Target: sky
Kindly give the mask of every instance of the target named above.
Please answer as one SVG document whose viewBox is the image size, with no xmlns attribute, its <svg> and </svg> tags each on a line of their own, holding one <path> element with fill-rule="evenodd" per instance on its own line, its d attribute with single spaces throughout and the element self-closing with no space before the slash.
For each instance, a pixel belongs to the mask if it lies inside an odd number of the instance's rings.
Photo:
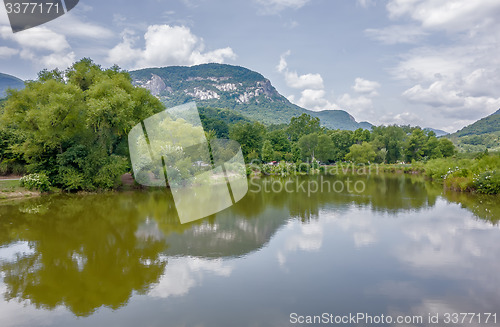
<svg viewBox="0 0 500 327">
<path fill-rule="evenodd" d="M 368 121 L 374 124 L 410 124 L 453 132 L 500 109 L 500 0 L 168 0 L 114 1 L 80 0 L 79 4 L 67 14 L 46 24 L 14 34 L 11 30 L 5 8 L 0 5 L 0 71 L 24 79 L 35 79 L 41 69 L 65 68 L 83 57 L 89 57 L 105 68 L 116 64 L 126 70 L 177 65 L 192 65 L 213 62 L 242 66 L 258 72 L 268 78 L 280 93 L 296 104 L 310 110 L 346 109 L 357 121 Z"/>
</svg>

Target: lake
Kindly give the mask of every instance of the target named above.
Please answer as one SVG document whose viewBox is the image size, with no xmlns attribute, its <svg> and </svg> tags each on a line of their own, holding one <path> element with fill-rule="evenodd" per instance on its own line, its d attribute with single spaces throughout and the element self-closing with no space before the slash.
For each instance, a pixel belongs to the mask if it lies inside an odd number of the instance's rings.
<svg viewBox="0 0 500 327">
<path fill-rule="evenodd" d="M 389 317 L 395 325 L 422 326 L 500 326 L 500 202 L 498 197 L 443 192 L 442 187 L 418 177 L 403 175 L 352 176 L 344 177 L 317 177 L 267 178 L 251 180 L 248 196 L 230 208 L 206 219 L 183 225 L 179 223 L 172 197 L 167 189 L 87 195 L 56 195 L 0 204 L 0 319 L 0 326 L 199 326 L 203 327 L 325 325 L 344 320 L 344 325 L 390 325 Z M 307 187 L 312 182 L 346 185 L 349 177 L 353 186 L 313 192 Z"/>
</svg>

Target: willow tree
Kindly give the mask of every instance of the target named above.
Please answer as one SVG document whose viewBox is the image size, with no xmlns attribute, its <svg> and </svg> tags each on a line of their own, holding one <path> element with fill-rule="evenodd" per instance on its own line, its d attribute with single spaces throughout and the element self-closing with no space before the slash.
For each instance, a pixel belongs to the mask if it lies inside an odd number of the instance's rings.
<svg viewBox="0 0 500 327">
<path fill-rule="evenodd" d="M 52 183 L 68 190 L 85 189 L 90 190 L 100 188 L 104 189 L 113 187 L 118 179 L 129 167 L 128 151 L 126 137 L 131 128 L 144 119 L 164 109 L 161 103 L 145 89 L 133 86 L 129 74 L 115 66 L 105 70 L 85 57 L 63 72 L 58 70 L 39 72 L 37 80 L 28 82 L 23 90 L 10 90 L 5 105 L 0 127 L 17 134 L 20 141 L 10 146 L 12 151 L 21 155 L 26 162 L 28 172 L 41 172 L 48 175 Z"/>
</svg>

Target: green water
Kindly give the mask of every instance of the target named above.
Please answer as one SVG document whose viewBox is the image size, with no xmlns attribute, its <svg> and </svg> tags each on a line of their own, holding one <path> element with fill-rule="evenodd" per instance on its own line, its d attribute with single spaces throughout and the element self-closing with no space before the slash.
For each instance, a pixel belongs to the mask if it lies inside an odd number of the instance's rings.
<svg viewBox="0 0 500 327">
<path fill-rule="evenodd" d="M 454 193 L 444 194 L 440 186 L 415 177 L 374 175 L 337 178 L 304 177 L 286 179 L 266 178 L 251 181 L 248 195 L 234 206 L 216 215 L 185 225 L 179 224 L 172 198 L 167 190 L 160 190 L 90 195 L 60 195 L 0 204 L 0 321 L 0 326 L 293 326 L 291 317 L 327 314 L 341 315 L 351 314 L 423 316 L 423 323 L 414 326 L 438 326 L 427 321 L 429 314 L 439 314 L 443 325 L 446 313 L 483 313 L 481 325 L 496 326 L 500 324 L 500 233 L 500 202 L 498 197 L 478 196 Z M 485 324 L 485 314 L 497 312 L 496 325 L 492 318 Z M 322 182 L 325 189 L 312 192 Z"/>
</svg>

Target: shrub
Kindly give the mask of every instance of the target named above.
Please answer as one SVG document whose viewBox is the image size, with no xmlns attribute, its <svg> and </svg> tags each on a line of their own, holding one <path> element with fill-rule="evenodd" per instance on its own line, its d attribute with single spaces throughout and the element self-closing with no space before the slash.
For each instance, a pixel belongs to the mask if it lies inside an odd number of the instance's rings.
<svg viewBox="0 0 500 327">
<path fill-rule="evenodd" d="M 471 178 L 465 177 L 448 177 L 444 182 L 445 188 L 448 189 L 459 192 L 463 192 L 470 191 L 473 187 L 473 182 Z"/>
<path fill-rule="evenodd" d="M 43 173 L 39 174 L 35 173 L 36 174 L 32 174 L 24 176 L 20 179 L 20 186 L 25 188 L 29 190 L 34 190 L 34 189 L 38 190 L 42 192 L 46 192 L 50 191 L 51 184 L 47 176 Z"/>
<path fill-rule="evenodd" d="M 488 171 L 481 174 L 475 178 L 473 184 L 476 189 L 478 193 L 489 194 L 500 194 L 500 171 Z"/>
</svg>

